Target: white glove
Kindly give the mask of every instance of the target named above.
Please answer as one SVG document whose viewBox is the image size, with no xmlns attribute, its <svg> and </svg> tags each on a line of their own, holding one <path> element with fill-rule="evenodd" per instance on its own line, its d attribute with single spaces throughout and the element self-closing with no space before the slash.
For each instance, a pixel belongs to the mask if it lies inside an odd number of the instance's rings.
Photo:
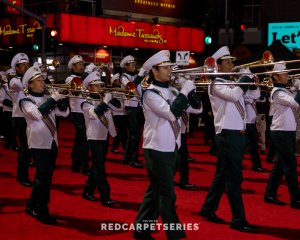
<svg viewBox="0 0 300 240">
<path fill-rule="evenodd" d="M 116 74 L 114 74 L 111 79 L 112 84 L 115 80 L 116 80 L 120 78 L 120 74 L 118 73 Z"/>
<path fill-rule="evenodd" d="M 181 88 L 180 93 L 184 94 L 186 96 L 192 91 L 196 89 L 196 87 L 192 81 L 191 80 L 187 80 L 182 84 Z"/>
<path fill-rule="evenodd" d="M 300 90 L 300 80 L 299 79 L 295 79 L 293 84 L 293 88 L 294 87 L 298 90 Z"/>
<path fill-rule="evenodd" d="M 52 98 L 56 101 L 61 100 L 66 98 L 68 96 L 59 93 L 58 91 L 54 91 L 51 95 L 51 99 Z"/>
<path fill-rule="evenodd" d="M 184 77 L 179 77 L 174 81 L 181 86 L 188 80 Z"/>
<path fill-rule="evenodd" d="M 105 93 L 105 95 L 103 99 L 103 103 L 104 101 L 107 105 L 109 101 L 110 102 L 112 99 L 112 94 L 110 93 Z"/>
<path fill-rule="evenodd" d="M 142 76 L 143 78 L 144 74 L 145 76 L 148 71 L 142 67 L 139 72 L 138 74 L 141 78 Z"/>
</svg>

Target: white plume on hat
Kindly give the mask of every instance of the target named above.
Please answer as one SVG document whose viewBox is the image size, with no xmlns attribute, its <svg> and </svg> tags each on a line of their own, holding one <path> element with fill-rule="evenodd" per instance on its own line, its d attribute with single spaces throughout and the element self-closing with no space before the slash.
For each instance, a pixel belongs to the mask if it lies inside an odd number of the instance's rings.
<svg viewBox="0 0 300 240">
<path fill-rule="evenodd" d="M 124 68 L 125 64 L 135 62 L 135 60 L 133 56 L 131 55 L 129 55 L 125 57 L 124 58 L 121 62 L 120 65 L 121 68 Z"/>
<path fill-rule="evenodd" d="M 24 53 L 19 53 L 17 54 L 13 57 L 13 58 L 11 62 L 11 68 L 13 68 L 15 70 L 16 65 L 22 63 L 29 63 L 29 59 L 27 55 Z"/>
<path fill-rule="evenodd" d="M 173 66 L 177 64 L 170 61 L 170 51 L 168 50 L 161 50 L 152 56 L 143 64 L 143 68 L 146 70 L 150 70 L 153 66 Z"/>
<path fill-rule="evenodd" d="M 74 55 L 70 60 L 68 63 L 68 68 L 71 69 L 72 69 L 73 65 L 79 62 L 84 62 L 83 58 L 79 55 Z"/>
<path fill-rule="evenodd" d="M 232 59 L 233 61 L 236 60 L 236 57 L 231 56 L 229 49 L 227 46 L 224 46 L 222 47 L 213 54 L 212 56 L 216 61 L 220 59 L 222 60 L 227 59 Z"/>
<path fill-rule="evenodd" d="M 29 83 L 35 79 L 41 76 L 44 78 L 45 77 L 43 73 L 41 72 L 40 68 L 34 67 L 36 66 L 33 66 L 29 68 L 25 73 L 22 79 L 22 81 L 24 88 L 28 88 Z"/>
<path fill-rule="evenodd" d="M 86 89 L 88 85 L 91 84 L 104 84 L 101 80 L 101 74 L 97 71 L 93 71 L 95 72 L 92 72 L 84 79 L 83 84 Z"/>
</svg>

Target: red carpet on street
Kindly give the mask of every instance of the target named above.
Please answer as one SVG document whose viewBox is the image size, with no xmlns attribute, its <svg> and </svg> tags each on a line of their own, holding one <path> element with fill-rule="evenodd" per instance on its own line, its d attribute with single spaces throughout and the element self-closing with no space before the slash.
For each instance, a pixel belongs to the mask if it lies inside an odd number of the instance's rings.
<svg viewBox="0 0 300 240">
<path fill-rule="evenodd" d="M 109 152 L 106 167 L 111 190 L 111 197 L 118 202 L 114 208 L 103 207 L 99 202 L 91 202 L 83 199 L 81 195 L 87 177 L 79 173 L 71 172 L 71 152 L 74 136 L 74 127 L 68 119 L 60 120 L 59 129 L 59 154 L 54 174 L 49 207 L 51 213 L 57 217 L 59 223 L 55 225 L 45 225 L 24 213 L 26 202 L 30 194 L 31 188 L 21 186 L 16 180 L 17 153 L 3 148 L 3 142 L 0 142 L 0 239 L 11 240 L 37 240 L 70 239 L 74 240 L 95 239 L 125 240 L 132 239 L 132 230 L 106 230 L 100 229 L 110 223 L 118 225 L 133 223 L 148 183 L 146 168 L 138 169 L 122 164 L 122 155 Z M 177 212 L 182 223 L 186 225 L 198 226 L 198 229 L 193 229 L 186 231 L 188 240 L 243 240 L 247 239 L 251 240 L 300 239 L 300 210 L 291 209 L 289 205 L 289 196 L 287 188 L 284 182 L 280 187 L 278 194 L 279 199 L 286 202 L 287 206 L 278 206 L 264 203 L 263 197 L 272 164 L 265 162 L 265 155 L 261 155 L 263 164 L 267 171 L 262 173 L 251 171 L 251 161 L 246 153 L 243 162 L 243 197 L 247 219 L 250 223 L 259 226 L 259 232 L 254 234 L 240 232 L 230 229 L 231 212 L 226 194 L 223 195 L 217 214 L 226 220 L 226 224 L 214 224 L 206 221 L 200 217 L 198 213 L 213 179 L 215 170 L 216 158 L 208 153 L 209 146 L 204 145 L 202 129 L 198 129 L 188 140 L 190 156 L 196 159 L 190 165 L 190 183 L 198 185 L 197 190 L 191 191 L 183 190 L 176 187 L 177 200 L 176 205 Z M 151 235 L 156 239 L 167 239 L 163 230 L 157 230 Z M 34 180 L 35 168 L 30 166 L 30 179 Z M 140 160 L 144 161 L 142 148 L 140 154 Z M 179 175 L 177 171 L 174 181 L 179 181 Z M 99 198 L 98 191 L 94 195 Z"/>
</svg>

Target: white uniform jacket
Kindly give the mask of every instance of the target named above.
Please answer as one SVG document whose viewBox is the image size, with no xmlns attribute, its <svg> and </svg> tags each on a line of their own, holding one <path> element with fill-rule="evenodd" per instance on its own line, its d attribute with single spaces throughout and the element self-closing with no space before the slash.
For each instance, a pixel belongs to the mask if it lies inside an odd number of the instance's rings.
<svg viewBox="0 0 300 240">
<path fill-rule="evenodd" d="M 0 105 L 1 109 L 3 106 L 3 102 L 5 98 L 5 90 L 3 86 L 1 86 L 0 89 Z"/>
<path fill-rule="evenodd" d="M 106 111 L 104 114 L 108 121 L 108 128 L 101 122 L 98 116 L 95 112 L 95 108 L 99 105 L 99 101 L 91 100 L 87 100 L 82 103 L 82 109 L 84 116 L 85 120 L 86 130 L 87 139 L 90 140 L 107 140 L 109 132 L 112 137 L 116 137 L 116 131 L 112 116 L 112 114 L 111 110 Z"/>
<path fill-rule="evenodd" d="M 19 103 L 20 100 L 25 97 L 24 90 L 24 86 L 23 86 L 21 78 L 18 76 L 16 76 L 12 78 L 9 83 L 9 90 L 10 88 L 13 104 L 13 110 L 12 117 L 24 117 L 24 115 L 20 108 Z"/>
<path fill-rule="evenodd" d="M 125 87 L 128 82 L 133 82 L 134 78 L 135 80 L 136 75 L 130 75 L 126 73 L 123 73 L 120 78 L 120 82 L 121 82 L 123 88 L 125 88 Z M 140 106 L 140 103 L 138 102 L 136 97 L 133 97 L 133 98 L 126 100 L 125 101 L 125 106 L 134 107 Z M 140 96 L 142 95 L 142 88 L 140 83 L 137 87 L 137 95 Z"/>
<path fill-rule="evenodd" d="M 177 143 L 179 149 L 181 145 L 181 136 L 180 132 L 175 140 L 175 135 L 169 121 L 177 121 L 180 127 L 181 121 L 180 119 L 176 119 L 170 109 L 170 105 L 174 100 L 178 94 L 178 90 L 172 87 L 164 88 L 151 84 L 148 89 L 156 89 L 162 94 L 163 98 L 158 94 L 152 91 L 146 90 L 143 96 L 143 108 L 145 120 L 143 136 L 143 149 L 152 149 L 157 151 L 166 152 L 174 152 Z M 167 99 L 170 103 L 170 104 L 166 101 Z"/>
<path fill-rule="evenodd" d="M 214 117 L 214 122 L 216 134 L 221 133 L 222 129 L 239 130 L 245 130 L 245 111 L 244 100 L 243 96 L 244 94 L 243 90 L 239 87 L 230 85 L 215 85 L 211 84 L 208 88 L 208 92 L 209 96 Z M 220 78 L 216 78 L 214 82 L 233 82 L 231 81 Z M 239 104 L 241 107 L 240 112 L 235 103 Z"/>
<path fill-rule="evenodd" d="M 80 98 L 81 94 L 79 94 L 79 98 L 69 98 L 70 110 L 71 112 L 82 113 L 81 105 L 85 100 L 82 98 Z M 73 78 L 77 77 L 79 78 L 81 77 L 74 75 L 70 75 L 72 76 L 67 77 L 65 81 L 66 84 L 70 84 L 72 82 Z"/>
<path fill-rule="evenodd" d="M 258 88 L 255 90 L 247 90 L 245 94 L 244 93 L 244 98 L 246 114 L 246 123 L 253 124 L 257 123 L 256 122 L 257 114 L 255 101 L 260 97 L 260 89 Z"/>
<path fill-rule="evenodd" d="M 288 131 L 296 131 L 296 121 L 295 116 L 293 111 L 295 111 L 299 108 L 299 104 L 295 101 L 294 96 L 295 98 L 295 94 L 284 88 L 276 87 L 274 87 L 271 93 L 270 98 L 270 116 L 274 116 L 272 118 L 272 122 L 270 128 L 271 130 Z"/>
<path fill-rule="evenodd" d="M 25 97 L 31 99 L 32 101 L 24 99 L 20 103 L 25 118 L 27 123 L 27 132 L 26 130 L 27 135 L 29 148 L 44 149 L 51 149 L 52 143 L 54 139 L 58 146 L 57 133 L 56 129 L 55 134 L 54 138 L 47 126 L 42 119 L 43 117 L 38 108 L 40 106 L 47 101 L 50 96 L 45 94 L 43 97 L 36 97 L 31 95 L 27 95 L 29 96 Z M 69 108 L 65 111 L 60 111 L 56 106 L 48 115 L 54 124 L 56 124 L 55 116 L 67 117 L 69 113 Z"/>
<path fill-rule="evenodd" d="M 8 83 L 4 83 L 2 87 L 5 95 L 4 94 L 4 99 L 8 99 L 8 100 L 12 101 L 12 96 L 10 95 L 13 95 L 9 92 Z M 12 107 L 4 105 L 3 106 L 3 111 L 6 112 L 12 112 Z"/>
</svg>

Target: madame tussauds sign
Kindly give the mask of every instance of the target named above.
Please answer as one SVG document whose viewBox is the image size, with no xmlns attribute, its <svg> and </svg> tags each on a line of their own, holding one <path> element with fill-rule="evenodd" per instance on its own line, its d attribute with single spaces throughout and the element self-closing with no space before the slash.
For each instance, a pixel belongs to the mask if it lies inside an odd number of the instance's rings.
<svg viewBox="0 0 300 240">
<path fill-rule="evenodd" d="M 167 43 L 166 39 L 165 41 L 162 35 L 158 29 L 153 29 L 152 32 L 146 32 L 145 29 L 138 28 L 133 30 L 134 31 L 126 31 L 124 27 L 122 26 L 110 26 L 109 29 L 109 34 L 116 37 L 123 37 L 127 38 L 128 37 L 132 38 L 136 38 L 140 39 L 145 42 L 157 43 L 158 44 L 163 44 Z"/>
</svg>

